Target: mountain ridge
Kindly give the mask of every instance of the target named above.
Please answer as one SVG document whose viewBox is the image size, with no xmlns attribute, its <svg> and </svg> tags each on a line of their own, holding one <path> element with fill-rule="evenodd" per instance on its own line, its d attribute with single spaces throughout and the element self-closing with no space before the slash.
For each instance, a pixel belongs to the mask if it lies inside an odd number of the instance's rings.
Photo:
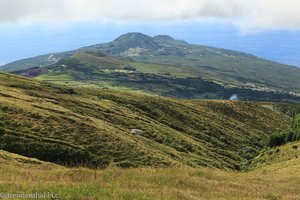
<svg viewBox="0 0 300 200">
<path fill-rule="evenodd" d="M 256 56 L 251 54 L 238 51 L 221 48 L 214 47 L 195 44 L 190 44 L 186 41 L 180 40 L 175 39 L 168 35 L 157 35 L 152 37 L 142 33 L 136 32 L 130 32 L 120 36 L 112 41 L 107 43 L 103 43 L 91 45 L 68 51 L 56 53 L 50 53 L 42 55 L 32 57 L 19 60 L 8 63 L 1 66 L 0 65 L 0 70 L 9 71 L 16 71 L 16 69 L 9 69 L 9 66 L 16 62 L 23 61 L 29 61 L 29 59 L 37 59 L 43 57 L 47 57 L 49 62 L 51 62 L 51 58 L 50 60 L 49 57 L 54 57 L 51 64 L 53 64 L 63 57 L 63 58 L 68 57 L 76 53 L 81 52 L 87 51 L 91 49 L 100 48 L 103 46 L 106 46 L 112 43 L 116 43 L 121 39 L 132 37 L 137 38 L 135 37 L 151 39 L 158 41 L 170 41 L 174 42 L 175 41 L 184 45 L 191 45 L 199 47 L 210 48 L 215 49 L 219 49 L 235 53 L 240 53 L 241 55 L 253 57 L 257 58 Z M 37 67 L 39 66 L 27 64 L 29 65 L 21 69 L 23 69 L 33 67 Z M 49 63 L 45 64 L 41 64 L 41 66 L 46 66 L 50 65 Z M 291 67 L 298 68 L 294 66 L 293 66 L 289 66 Z M 57 55 L 57 59 L 55 59 L 56 57 Z M 59 56 L 62 55 L 61 57 Z"/>
<path fill-rule="evenodd" d="M 253 86 L 254 89 L 271 91 L 275 90 L 290 93 L 300 93 L 300 69 L 295 67 L 285 65 L 259 58 L 253 55 L 241 52 L 217 48 L 191 44 L 173 38 L 169 36 L 161 35 L 152 37 L 141 33 L 134 33 L 123 34 L 111 42 L 89 46 L 71 51 L 55 54 L 49 54 L 30 59 L 19 61 L 0 67 L 0 69 L 9 69 L 13 71 L 20 70 L 23 68 L 40 67 L 44 67 L 54 65 L 63 59 L 73 59 L 78 54 L 82 54 L 86 52 L 97 54 L 103 54 L 115 57 L 124 61 L 133 61 L 139 63 L 146 63 L 160 65 L 165 65 L 174 66 L 174 70 L 177 68 L 185 68 L 197 73 L 192 74 L 191 71 L 189 76 L 196 76 L 200 78 L 231 87 L 237 87 L 239 88 Z M 171 69 L 165 73 L 173 73 Z"/>
</svg>

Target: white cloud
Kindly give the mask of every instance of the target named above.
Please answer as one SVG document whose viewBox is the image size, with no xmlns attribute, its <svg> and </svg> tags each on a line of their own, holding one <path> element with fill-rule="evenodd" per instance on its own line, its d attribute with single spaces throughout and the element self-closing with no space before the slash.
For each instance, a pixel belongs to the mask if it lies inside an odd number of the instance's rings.
<svg viewBox="0 0 300 200">
<path fill-rule="evenodd" d="M 263 29 L 300 29 L 300 0 L 151 0 L 147 1 L 137 0 L 0 0 L 0 23 L 14 23 L 18 22 L 25 23 L 69 22 L 103 21 L 108 19 L 113 20 L 128 20 L 151 21 L 172 21 L 190 19 L 205 19 L 210 18 L 226 20 L 244 30 Z"/>
</svg>

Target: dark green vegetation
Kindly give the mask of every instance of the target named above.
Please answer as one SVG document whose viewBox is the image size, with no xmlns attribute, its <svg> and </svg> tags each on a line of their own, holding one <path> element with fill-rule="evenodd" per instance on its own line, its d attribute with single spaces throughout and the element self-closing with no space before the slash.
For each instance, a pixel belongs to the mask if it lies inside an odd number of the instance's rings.
<svg viewBox="0 0 300 200">
<path fill-rule="evenodd" d="M 268 142 L 268 146 L 273 147 L 282 145 L 290 142 L 299 141 L 300 139 L 300 109 L 297 107 L 295 110 L 293 116 L 294 114 L 293 120 L 291 126 L 291 130 L 283 132 L 278 132 L 278 131 L 275 133 L 270 135 L 269 138 Z"/>
<path fill-rule="evenodd" d="M 275 133 L 271 135 L 270 136 L 268 142 L 268 146 L 273 147 L 277 146 L 281 146 L 282 145 L 290 142 L 299 141 L 300 139 L 300 135 L 299 131 L 290 131 L 288 132 Z"/>
<path fill-rule="evenodd" d="M 41 73 L 40 79 L 64 83 L 68 82 L 71 86 L 79 86 L 109 87 L 140 90 L 161 95 L 190 98 L 203 98 L 226 99 L 233 93 L 238 93 L 243 99 L 274 100 L 284 100 L 294 98 L 289 93 L 299 96 L 300 80 L 300 69 L 284 65 L 258 58 L 252 55 L 234 51 L 190 44 L 167 36 L 158 36 L 152 37 L 138 33 L 128 33 L 109 43 L 95 45 L 63 53 L 46 55 L 15 62 L 1 67 L 2 70 L 13 71 L 35 67 L 33 71 L 21 71 L 16 73 L 34 77 Z M 120 59 L 118 60 L 103 61 L 104 54 Z M 49 66 L 46 71 L 35 69 L 40 66 L 44 67 Z"/>
<path fill-rule="evenodd" d="M 248 152 L 255 152 L 264 146 L 264 142 L 269 135 L 276 130 L 286 130 L 290 127 L 291 117 L 286 114 L 294 108 L 291 104 L 229 101 L 181 100 L 126 92 L 85 88 L 70 88 L 20 77 L 13 75 L 0 73 L 0 149 L 39 159 L 69 165 L 83 165 L 103 167 L 110 164 L 122 167 L 155 166 L 211 166 L 221 168 L 239 169 L 240 163 L 245 159 L 249 158 Z"/>
</svg>

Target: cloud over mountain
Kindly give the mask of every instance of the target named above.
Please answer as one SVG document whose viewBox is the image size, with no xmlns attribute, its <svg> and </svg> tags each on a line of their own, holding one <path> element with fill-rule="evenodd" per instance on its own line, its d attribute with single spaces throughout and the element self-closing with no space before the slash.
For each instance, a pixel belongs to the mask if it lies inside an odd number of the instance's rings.
<svg viewBox="0 0 300 200">
<path fill-rule="evenodd" d="M 206 19 L 211 18 L 224 20 L 234 24 L 243 29 L 300 29 L 300 13 L 298 9 L 300 6 L 300 1 L 296 0 L 153 0 L 149 1 L 131 0 L 37 0 L 0 0 L 1 5 L 0 10 L 0 23 L 13 23 L 17 22 L 30 23 L 59 22 L 71 22 L 71 23 L 91 21 L 120 20 L 157 21 L 171 21 L 191 19 Z"/>
</svg>

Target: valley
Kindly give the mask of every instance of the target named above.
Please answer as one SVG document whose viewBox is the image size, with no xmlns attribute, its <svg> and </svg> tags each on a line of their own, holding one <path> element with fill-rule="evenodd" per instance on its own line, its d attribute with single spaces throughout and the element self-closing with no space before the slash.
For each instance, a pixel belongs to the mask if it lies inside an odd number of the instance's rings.
<svg viewBox="0 0 300 200">
<path fill-rule="evenodd" d="M 121 167 L 156 166 L 209 166 L 221 168 L 239 169 L 241 162 L 249 156 L 242 149 L 246 147 L 251 149 L 251 153 L 255 154 L 264 144 L 264 139 L 275 130 L 284 130 L 289 129 L 291 120 L 288 114 L 293 105 L 282 103 L 268 103 L 233 101 L 179 100 L 130 92 L 124 92 L 112 90 L 103 90 L 88 88 L 72 88 L 24 78 L 4 73 L 1 77 L 0 87 L 1 135 L 1 149 L 27 156 L 34 157 L 47 161 L 70 165 L 79 165 L 83 163 L 93 166 L 104 166 L 113 163 Z M 136 135 L 131 133 L 131 129 L 138 129 L 142 132 Z"/>
</svg>

